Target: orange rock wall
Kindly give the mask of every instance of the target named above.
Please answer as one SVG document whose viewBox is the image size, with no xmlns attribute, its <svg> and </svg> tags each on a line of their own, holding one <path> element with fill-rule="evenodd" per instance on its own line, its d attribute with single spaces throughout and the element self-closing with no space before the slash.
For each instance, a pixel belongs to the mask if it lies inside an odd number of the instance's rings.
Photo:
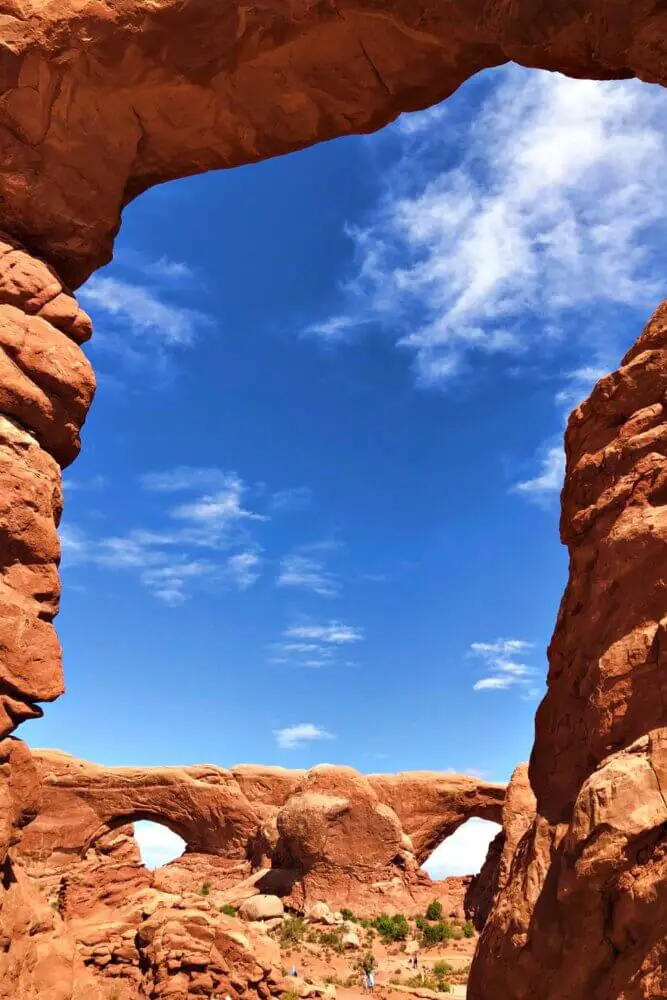
<svg viewBox="0 0 667 1000">
<path fill-rule="evenodd" d="M 570 551 L 570 574 L 549 652 L 549 690 L 537 713 L 535 745 L 530 766 L 530 781 L 536 796 L 536 815 L 531 824 L 532 796 L 519 771 L 510 786 L 506 808 L 520 818 L 513 839 L 520 838 L 502 891 L 483 934 L 471 977 L 469 1000 L 511 1000 L 577 998 L 583 1000 L 644 1000 L 667 995 L 667 578 L 667 304 L 660 307 L 617 371 L 601 379 L 589 397 L 571 415 L 566 434 L 567 469 L 562 501 L 561 533 Z"/>
</svg>

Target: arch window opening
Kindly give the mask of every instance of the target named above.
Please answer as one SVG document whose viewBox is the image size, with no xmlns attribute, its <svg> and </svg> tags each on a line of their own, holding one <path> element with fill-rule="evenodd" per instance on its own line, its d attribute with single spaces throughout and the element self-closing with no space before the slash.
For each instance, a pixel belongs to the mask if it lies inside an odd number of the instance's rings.
<svg viewBox="0 0 667 1000">
<path fill-rule="evenodd" d="M 450 836 L 443 841 L 431 854 L 422 867 L 434 881 L 440 881 L 452 876 L 461 876 L 474 875 L 480 872 L 485 861 L 490 844 L 502 828 L 498 823 L 478 818 L 471 818 L 464 823 Z"/>
<path fill-rule="evenodd" d="M 134 823 L 134 835 L 144 866 L 149 870 L 153 871 L 182 856 L 186 847 L 185 841 L 179 836 L 167 827 L 154 821 L 142 820 Z"/>
</svg>

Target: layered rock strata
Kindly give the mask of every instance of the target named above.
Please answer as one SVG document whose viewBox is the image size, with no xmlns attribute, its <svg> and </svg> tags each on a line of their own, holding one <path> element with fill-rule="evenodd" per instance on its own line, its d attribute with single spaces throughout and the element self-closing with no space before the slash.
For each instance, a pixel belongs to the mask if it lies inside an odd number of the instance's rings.
<svg viewBox="0 0 667 1000">
<path fill-rule="evenodd" d="M 548 692 L 538 711 L 529 781 L 536 798 L 534 820 L 532 795 L 518 773 L 510 787 L 506 807 L 521 813 L 516 851 L 500 876 L 505 883 L 483 934 L 470 979 L 470 1000 L 487 1000 L 500 995 L 507 1000 L 578 998 L 589 1000 L 647 1000 L 667 993 L 667 577 L 667 306 L 660 307 L 617 371 L 601 379 L 591 394 L 571 415 L 566 434 L 567 471 L 562 499 L 561 533 L 570 553 L 570 573 L 549 652 Z"/>
</svg>

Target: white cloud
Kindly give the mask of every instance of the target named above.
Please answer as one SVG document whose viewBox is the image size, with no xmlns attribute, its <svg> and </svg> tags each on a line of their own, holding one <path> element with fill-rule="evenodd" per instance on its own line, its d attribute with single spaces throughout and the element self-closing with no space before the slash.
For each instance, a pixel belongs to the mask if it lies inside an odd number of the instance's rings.
<svg viewBox="0 0 667 1000">
<path fill-rule="evenodd" d="M 179 282 L 188 284 L 192 284 L 196 282 L 196 277 L 195 273 L 189 265 L 182 261 L 177 261 L 162 255 L 159 259 L 146 261 L 142 266 L 142 269 L 145 274 L 160 281 L 164 281 Z"/>
<path fill-rule="evenodd" d="M 234 475 L 229 475 L 222 488 L 214 493 L 203 495 L 190 502 L 179 505 L 171 510 L 171 517 L 189 523 L 197 529 L 192 539 L 201 538 L 202 544 L 211 545 L 215 544 L 215 538 L 226 541 L 229 533 L 243 521 L 267 521 L 267 516 L 244 508 L 242 504 L 242 496 L 245 488 L 243 482 Z"/>
<path fill-rule="evenodd" d="M 575 346 L 587 365 L 613 350 L 613 328 L 601 318 L 600 308 L 631 307 L 644 312 L 665 295 L 665 281 L 660 252 L 667 229 L 667 204 L 662 196 L 667 163 L 667 94 L 636 81 L 590 82 L 510 67 L 495 72 L 497 83 L 491 90 L 464 88 L 448 106 L 447 115 L 461 114 L 454 149 L 434 110 L 421 118 L 401 119 L 391 134 L 403 153 L 393 166 L 382 163 L 384 189 L 372 218 L 351 230 L 356 270 L 345 286 L 343 307 L 308 328 L 327 339 L 344 337 L 362 323 L 377 322 L 413 353 L 421 381 L 440 384 L 491 355 L 497 359 L 531 357 L 539 363 L 546 340 L 555 351 L 559 336 Z"/>
<path fill-rule="evenodd" d="M 139 848 L 142 860 L 147 869 L 153 870 L 166 864 L 183 854 L 186 846 L 185 841 L 166 827 L 150 821 L 139 821 L 134 824 L 134 836 Z"/>
<path fill-rule="evenodd" d="M 140 580 L 155 596 L 169 606 L 175 606 L 184 602 L 187 598 L 186 587 L 192 579 L 215 574 L 217 568 L 209 562 L 201 561 L 191 561 L 174 563 L 145 570 L 140 574 Z"/>
<path fill-rule="evenodd" d="M 511 676 L 504 677 L 492 677 L 484 678 L 476 682 L 473 686 L 473 690 L 477 691 L 484 690 L 504 690 L 516 683 L 515 679 Z"/>
<path fill-rule="evenodd" d="M 312 723 L 300 723 L 274 731 L 278 746 L 282 749 L 288 749 L 300 747 L 309 742 L 320 740 L 329 740 L 334 738 L 332 734 Z"/>
<path fill-rule="evenodd" d="M 338 582 L 333 573 L 326 567 L 322 558 L 317 556 L 310 547 L 302 547 L 302 549 L 289 553 L 282 558 L 278 577 L 276 582 L 278 587 L 293 587 L 308 590 L 323 596 L 335 596 L 338 592 Z"/>
<path fill-rule="evenodd" d="M 122 323 L 124 336 L 132 335 L 139 344 L 139 350 L 161 345 L 165 347 L 181 347 L 191 345 L 199 332 L 210 324 L 210 319 L 201 312 L 164 300 L 148 287 L 105 275 L 95 275 L 79 290 L 79 295 L 87 308 L 99 311 L 102 315 Z M 137 350 L 136 342 L 132 347 Z"/>
<path fill-rule="evenodd" d="M 473 642 L 467 656 L 478 658 L 483 662 L 485 669 L 490 671 L 490 675 L 482 678 L 473 684 L 473 691 L 491 690 L 504 690 L 516 686 L 523 689 L 531 683 L 527 678 L 534 678 L 536 669 L 516 659 L 528 653 L 534 648 L 533 644 L 525 640 L 500 638 L 492 642 Z"/>
<path fill-rule="evenodd" d="M 308 624 L 291 626 L 284 633 L 287 638 L 305 639 L 317 640 L 324 643 L 339 645 L 364 641 L 363 629 L 334 621 L 324 624 Z"/>
<path fill-rule="evenodd" d="M 358 666 L 358 664 L 338 659 L 339 655 L 349 644 L 364 641 L 363 629 L 334 621 L 328 623 L 295 625 L 286 629 L 280 642 L 274 643 L 269 647 L 272 653 L 268 660 L 269 663 L 283 666 L 301 668 L 342 667 Z"/>
<path fill-rule="evenodd" d="M 222 488 L 232 479 L 236 478 L 234 474 L 215 467 L 202 467 L 180 466 L 173 469 L 160 472 L 154 472 L 145 474 L 140 477 L 141 484 L 146 490 L 161 492 L 179 492 L 194 491 L 202 489 L 213 490 Z"/>
<path fill-rule="evenodd" d="M 481 869 L 486 857 L 490 843 L 502 829 L 498 824 L 482 819 L 472 818 L 460 827 L 433 852 L 423 867 L 435 881 L 450 876 L 477 874 Z"/>
<path fill-rule="evenodd" d="M 240 590 L 245 590 L 252 586 L 259 578 L 261 574 L 260 569 L 262 560 L 257 552 L 253 551 L 245 551 L 229 557 L 227 561 L 227 572 L 229 576 Z"/>
<path fill-rule="evenodd" d="M 543 503 L 558 494 L 562 490 L 565 470 L 565 455 L 562 445 L 556 445 L 549 448 L 542 457 L 538 473 L 534 478 L 518 482 L 514 485 L 513 490 L 534 502 Z"/>
<path fill-rule="evenodd" d="M 247 590 L 260 578 L 262 564 L 261 547 L 247 534 L 246 523 L 266 521 L 267 517 L 244 508 L 242 499 L 246 486 L 238 476 L 215 469 L 193 469 L 181 468 L 165 473 L 154 473 L 140 478 L 143 487 L 160 495 L 212 485 L 219 487 L 216 493 L 202 495 L 160 514 L 173 522 L 165 530 L 133 529 L 122 535 L 92 538 L 80 529 L 65 525 L 60 529 L 64 565 L 87 563 L 109 569 L 135 572 L 140 582 L 158 599 L 171 606 L 176 606 L 188 598 L 194 584 Z M 215 554 L 215 559 L 192 555 L 206 548 Z M 220 550 L 230 553 L 221 559 Z"/>
</svg>

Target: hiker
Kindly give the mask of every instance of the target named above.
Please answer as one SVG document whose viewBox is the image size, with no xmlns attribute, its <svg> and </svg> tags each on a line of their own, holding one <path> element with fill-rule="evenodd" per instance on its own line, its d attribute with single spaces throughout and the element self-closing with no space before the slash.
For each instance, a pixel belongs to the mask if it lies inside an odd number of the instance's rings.
<svg viewBox="0 0 667 1000">
<path fill-rule="evenodd" d="M 371 994 L 374 993 L 375 981 L 375 975 L 373 971 L 368 972 L 368 979 L 369 991 Z"/>
<path fill-rule="evenodd" d="M 296 966 L 292 965 L 289 975 L 292 977 L 296 978 L 298 976 L 298 972 Z"/>
</svg>

